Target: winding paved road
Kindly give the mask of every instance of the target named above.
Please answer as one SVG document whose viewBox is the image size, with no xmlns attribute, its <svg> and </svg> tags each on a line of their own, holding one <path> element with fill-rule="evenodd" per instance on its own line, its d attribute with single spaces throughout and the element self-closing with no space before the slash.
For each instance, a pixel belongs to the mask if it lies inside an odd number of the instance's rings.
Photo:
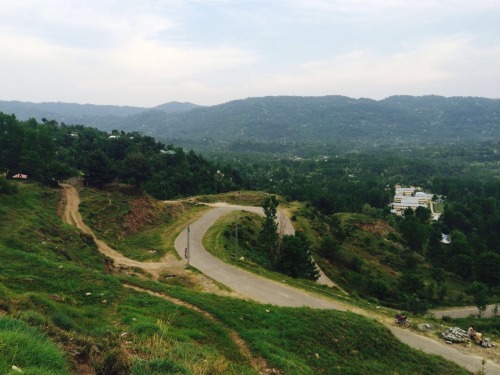
<svg viewBox="0 0 500 375">
<path fill-rule="evenodd" d="M 244 210 L 261 214 L 261 210 L 256 207 L 218 205 L 189 226 L 189 234 L 190 264 L 206 275 L 240 293 L 258 302 L 282 306 L 289 306 L 294 307 L 305 306 L 313 308 L 331 309 L 346 311 L 348 306 L 323 298 L 310 295 L 305 292 L 264 278 L 227 264 L 221 261 L 207 252 L 202 245 L 202 239 L 209 227 L 215 223 L 218 218 L 235 210 Z M 386 325 L 399 340 L 414 348 L 419 349 L 426 353 L 439 355 L 473 372 L 478 372 L 482 370 L 482 363 L 483 358 L 476 355 L 460 351 L 446 344 L 416 334 L 411 331 L 390 325 Z M 175 247 L 179 255 L 184 258 L 184 251 L 187 246 L 188 238 L 187 228 L 175 239 Z M 484 369 L 487 375 L 500 374 L 500 365 L 488 360 L 485 364 Z"/>
<path fill-rule="evenodd" d="M 202 237 L 209 227 L 221 216 L 235 210 L 244 210 L 262 214 L 262 209 L 254 207 L 232 206 L 224 206 L 215 208 L 190 225 L 190 264 L 205 274 L 248 297 L 259 302 L 277 305 L 294 307 L 303 306 L 346 311 L 347 307 L 331 300 L 310 295 L 305 292 L 290 287 L 258 276 L 224 263 L 207 252 L 202 245 Z M 93 232 L 84 223 L 78 210 L 80 200 L 77 191 L 73 186 L 61 184 L 64 194 L 65 205 L 63 215 L 63 219 L 66 223 L 77 226 L 82 231 L 92 236 L 98 246 L 99 251 L 112 258 L 116 264 L 141 268 L 155 275 L 164 270 L 170 270 L 181 262 L 165 259 L 161 262 L 140 262 L 127 258 L 97 238 Z M 400 341 L 427 353 L 439 355 L 473 372 L 479 372 L 482 368 L 481 363 L 482 357 L 468 353 L 462 352 L 450 346 L 416 334 L 410 331 L 391 325 L 386 325 Z M 187 245 L 187 230 L 185 229 L 177 238 L 175 242 L 176 249 L 180 256 L 184 258 L 184 250 Z M 486 361 L 484 369 L 487 375 L 500 374 L 500 365 L 491 361 Z M 293 227 L 286 220 L 282 220 L 285 225 L 282 229 L 282 233 L 293 233 Z M 368 316 L 366 312 L 359 310 L 355 312 Z"/>
<path fill-rule="evenodd" d="M 231 206 L 223 206 L 214 208 L 190 225 L 189 242 L 190 264 L 211 278 L 250 298 L 259 302 L 284 306 L 308 306 L 318 308 L 329 308 L 346 311 L 346 307 L 338 303 L 329 300 L 316 297 L 288 286 L 262 277 L 225 263 L 207 252 L 202 245 L 203 236 L 210 226 L 220 217 L 236 210 L 243 210 L 259 214 L 263 211 L 257 207 Z M 187 228 L 175 239 L 175 248 L 180 256 L 184 258 L 184 251 L 187 246 Z M 290 226 L 285 224 L 285 233 L 290 233 Z"/>
</svg>

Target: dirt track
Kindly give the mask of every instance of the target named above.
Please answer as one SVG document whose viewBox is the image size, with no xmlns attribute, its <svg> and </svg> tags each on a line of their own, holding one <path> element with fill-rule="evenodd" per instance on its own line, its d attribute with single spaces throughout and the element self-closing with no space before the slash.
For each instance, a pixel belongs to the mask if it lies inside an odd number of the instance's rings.
<svg viewBox="0 0 500 375">
<path fill-rule="evenodd" d="M 306 293 L 284 285 L 263 278 L 228 265 L 207 253 L 201 244 L 203 235 L 219 216 L 225 214 L 235 208 L 219 207 L 211 211 L 190 225 L 190 256 L 191 264 L 202 272 L 239 292 L 243 295 L 261 302 L 284 306 L 307 306 L 317 308 L 324 308 L 345 311 L 346 307 L 332 301 L 312 296 Z M 157 263 L 136 261 L 125 257 L 98 239 L 84 223 L 78 211 L 79 197 L 75 188 L 69 185 L 61 185 L 64 190 L 65 205 L 63 215 L 63 219 L 66 223 L 77 226 L 82 231 L 92 236 L 101 252 L 114 260 L 115 264 L 130 267 L 137 267 L 146 271 L 156 277 L 163 271 L 172 272 L 173 268 L 181 270 L 185 267 L 185 263 L 176 259 L 172 256 Z M 483 358 L 477 355 L 461 351 L 448 345 L 414 333 L 386 323 L 386 325 L 397 338 L 410 346 L 431 354 L 436 354 L 456 363 L 470 371 L 477 372 L 482 370 L 481 362 Z M 176 250 L 183 257 L 187 242 L 187 233 L 185 229 L 175 241 Z M 486 374 L 500 374 L 500 364 L 487 360 L 484 369 Z M 356 311 L 366 316 L 367 312 Z"/>
<path fill-rule="evenodd" d="M 175 271 L 175 273 L 184 272 L 185 267 L 185 263 L 180 261 L 172 255 L 168 255 L 159 262 L 142 262 L 131 259 L 124 256 L 120 253 L 110 247 L 104 242 L 97 238 L 90 228 L 84 223 L 78 209 L 80 203 L 80 199 L 77 191 L 72 185 L 60 184 L 64 191 L 64 198 L 65 204 L 63 214 L 63 221 L 67 223 L 75 226 L 88 235 L 92 236 L 100 252 L 112 259 L 116 266 L 133 267 L 141 269 L 151 274 L 157 279 L 162 272 L 170 271 L 169 272 Z"/>
</svg>

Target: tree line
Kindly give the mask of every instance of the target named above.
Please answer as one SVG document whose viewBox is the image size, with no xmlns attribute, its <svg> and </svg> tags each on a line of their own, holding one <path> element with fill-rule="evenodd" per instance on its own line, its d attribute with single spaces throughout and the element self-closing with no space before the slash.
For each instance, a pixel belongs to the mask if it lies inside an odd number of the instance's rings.
<svg viewBox="0 0 500 375">
<path fill-rule="evenodd" d="M 211 162 L 192 151 L 187 151 L 173 145 L 166 145 L 138 132 L 114 131 L 110 134 L 106 132 L 80 125 L 68 125 L 44 119 L 39 124 L 36 120 L 20 121 L 14 116 L 0 113 L 0 172 L 9 178 L 17 174 L 27 174 L 30 179 L 53 185 L 69 177 L 82 176 L 89 185 L 99 187 L 114 181 L 132 184 L 139 189 L 143 189 L 158 199 L 170 199 L 184 196 L 224 192 L 238 188 L 241 182 L 238 171 L 226 165 L 221 165 Z"/>
</svg>

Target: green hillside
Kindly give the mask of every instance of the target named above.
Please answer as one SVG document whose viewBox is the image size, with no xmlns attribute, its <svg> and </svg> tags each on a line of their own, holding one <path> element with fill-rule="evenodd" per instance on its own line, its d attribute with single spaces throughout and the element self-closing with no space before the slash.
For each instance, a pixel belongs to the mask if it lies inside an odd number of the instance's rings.
<svg viewBox="0 0 500 375">
<path fill-rule="evenodd" d="M 140 272 L 123 273 L 113 267 L 97 250 L 92 240 L 71 226 L 63 224 L 57 213 L 60 208 L 61 191 L 31 183 L 14 183 L 18 190 L 0 193 L 0 322 L 0 373 L 12 373 L 15 365 L 27 374 L 73 373 L 120 374 L 257 374 L 265 368 L 276 368 L 280 374 L 337 374 L 458 374 L 467 372 L 457 366 L 436 357 L 425 355 L 399 343 L 384 327 L 372 320 L 350 313 L 273 307 L 206 293 L 201 293 L 190 287 L 177 285 L 170 279 L 159 282 Z M 96 199 L 121 202 L 119 207 L 123 208 L 136 198 L 109 191 L 100 193 L 88 192 Z M 178 206 L 170 217 L 165 210 L 149 225 L 176 222 L 179 210 Z M 97 218 L 106 212 L 100 206 L 84 203 L 87 216 Z M 146 234 L 154 239 L 158 234 Z M 132 290 L 131 285 L 142 289 Z M 133 247 L 133 240 L 126 246 Z"/>
<path fill-rule="evenodd" d="M 160 112 L 145 112 L 124 118 L 118 128 L 129 131 L 140 130 L 164 139 L 175 139 L 177 144 L 185 144 L 197 149 L 212 151 L 230 150 L 235 151 L 249 151 L 263 148 L 262 144 L 272 144 L 276 153 L 285 144 L 284 150 L 296 149 L 303 145 L 334 146 L 342 152 L 357 150 L 376 150 L 391 147 L 460 143 L 497 140 L 500 134 L 500 125 L 497 115 L 500 109 L 500 101 L 487 98 L 426 96 L 422 97 L 396 96 L 377 101 L 369 99 L 356 99 L 338 96 L 309 97 L 279 96 L 242 99 L 210 107 L 199 108 L 182 113 L 164 114 Z"/>
<path fill-rule="evenodd" d="M 495 141 L 500 137 L 500 126 L 498 115 L 500 108 L 500 100 L 475 97 L 444 97 L 432 95 L 419 97 L 409 96 L 393 96 L 382 100 L 360 99 L 332 95 L 317 97 L 283 96 L 256 97 L 232 101 L 218 105 L 203 107 L 188 103 L 168 103 L 151 109 L 130 107 L 87 105 L 64 103 L 29 103 L 0 101 L 0 112 L 15 113 L 23 120 L 34 118 L 40 122 L 43 118 L 69 124 L 79 124 L 95 127 L 109 132 L 115 129 L 131 132 L 139 132 L 186 147 L 210 152 L 219 151 L 285 153 L 295 153 L 304 147 L 313 145 L 326 150 L 335 147 L 338 152 L 377 150 L 389 147 L 413 147 L 432 144 L 448 145 L 465 143 Z"/>
</svg>

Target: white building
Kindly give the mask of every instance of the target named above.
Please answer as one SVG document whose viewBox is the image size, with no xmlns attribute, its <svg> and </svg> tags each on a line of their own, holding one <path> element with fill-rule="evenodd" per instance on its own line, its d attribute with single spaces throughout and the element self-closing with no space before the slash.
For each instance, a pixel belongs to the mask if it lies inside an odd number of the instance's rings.
<svg viewBox="0 0 500 375">
<path fill-rule="evenodd" d="M 431 204 L 433 195 L 424 192 L 416 191 L 416 187 L 404 188 L 399 185 L 395 185 L 395 193 L 394 200 L 392 204 L 392 212 L 400 215 L 408 208 L 415 210 L 419 207 L 427 207 Z"/>
<path fill-rule="evenodd" d="M 415 187 L 411 187 L 407 188 L 401 187 L 398 185 L 396 185 L 395 189 L 395 193 L 396 195 L 411 196 L 415 193 Z"/>
</svg>

